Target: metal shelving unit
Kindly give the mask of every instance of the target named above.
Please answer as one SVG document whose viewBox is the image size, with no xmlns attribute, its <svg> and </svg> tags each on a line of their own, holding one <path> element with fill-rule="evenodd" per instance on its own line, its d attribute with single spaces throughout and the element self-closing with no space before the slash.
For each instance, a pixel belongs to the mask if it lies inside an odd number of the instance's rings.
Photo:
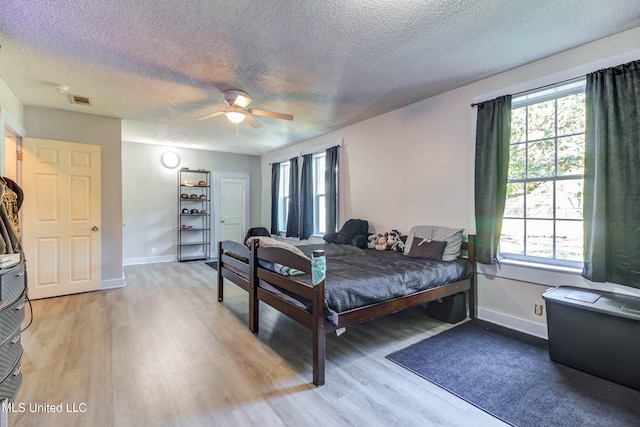
<svg viewBox="0 0 640 427">
<path fill-rule="evenodd" d="M 177 261 L 205 260 L 209 258 L 211 234 L 210 224 L 211 212 L 211 200 L 210 171 L 202 170 L 181 169 L 178 173 L 178 200 L 177 207 L 178 211 L 177 238 Z"/>
</svg>

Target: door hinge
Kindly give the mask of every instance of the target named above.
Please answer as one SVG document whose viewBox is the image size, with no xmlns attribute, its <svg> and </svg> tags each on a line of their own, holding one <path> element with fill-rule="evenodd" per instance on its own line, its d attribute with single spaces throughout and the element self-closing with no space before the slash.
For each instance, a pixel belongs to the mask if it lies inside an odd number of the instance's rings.
<svg viewBox="0 0 640 427">
<path fill-rule="evenodd" d="M 17 161 L 22 161 L 23 159 L 23 155 L 22 151 L 18 152 L 17 153 L 17 158 L 16 156 Z"/>
</svg>

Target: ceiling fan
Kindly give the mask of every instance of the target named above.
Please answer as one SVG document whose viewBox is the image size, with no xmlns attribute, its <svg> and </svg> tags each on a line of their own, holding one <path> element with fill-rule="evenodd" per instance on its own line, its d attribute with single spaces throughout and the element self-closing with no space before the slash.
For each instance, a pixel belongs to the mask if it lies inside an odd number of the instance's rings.
<svg viewBox="0 0 640 427">
<path fill-rule="evenodd" d="M 293 115 L 246 107 L 253 101 L 246 92 L 235 89 L 230 89 L 223 92 L 224 97 L 224 101 L 226 105 L 221 107 L 216 111 L 210 114 L 197 118 L 197 120 L 205 120 L 220 115 L 224 114 L 229 121 L 235 124 L 238 124 L 244 121 L 253 127 L 258 128 L 262 126 L 252 115 L 268 117 L 286 120 L 293 120 Z"/>
</svg>

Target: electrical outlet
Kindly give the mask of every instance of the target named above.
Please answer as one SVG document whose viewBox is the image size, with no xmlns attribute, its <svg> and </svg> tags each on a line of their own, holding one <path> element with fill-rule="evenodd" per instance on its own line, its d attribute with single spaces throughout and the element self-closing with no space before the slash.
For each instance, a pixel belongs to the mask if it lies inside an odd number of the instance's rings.
<svg viewBox="0 0 640 427">
<path fill-rule="evenodd" d="M 156 255 L 156 248 L 154 247 L 151 248 L 151 253 L 152 255 Z"/>
<path fill-rule="evenodd" d="M 543 314 L 543 306 L 541 303 L 540 305 L 536 304 L 534 306 L 534 314 L 538 316 L 542 316 Z"/>
</svg>

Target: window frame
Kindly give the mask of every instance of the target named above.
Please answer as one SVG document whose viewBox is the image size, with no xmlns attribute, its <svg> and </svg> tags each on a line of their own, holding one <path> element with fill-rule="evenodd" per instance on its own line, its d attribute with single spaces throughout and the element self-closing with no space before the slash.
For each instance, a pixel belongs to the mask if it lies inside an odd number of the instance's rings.
<svg viewBox="0 0 640 427">
<path fill-rule="evenodd" d="M 555 100 L 554 115 L 554 136 L 537 139 L 528 140 L 529 122 L 528 124 L 528 114 L 525 119 L 525 138 L 517 143 L 525 146 L 525 178 L 508 178 L 507 184 L 523 184 L 524 188 L 523 212 L 521 217 L 503 215 L 503 220 L 523 220 L 523 244 L 522 251 L 526 254 L 527 244 L 527 219 L 546 221 L 552 222 L 553 233 L 552 244 L 552 258 L 505 252 L 499 249 L 499 255 L 502 260 L 506 260 L 575 269 L 583 268 L 583 262 L 579 261 L 557 258 L 557 224 L 558 220 L 583 223 L 585 219 L 571 218 L 558 218 L 557 214 L 556 195 L 558 182 L 580 179 L 584 182 L 584 171 L 580 174 L 558 174 L 558 139 L 579 135 L 584 135 L 584 130 L 580 133 L 558 135 L 558 99 L 585 92 L 586 79 L 582 78 L 533 91 L 529 91 L 522 95 L 512 98 L 511 111 L 540 103 Z M 531 182 L 551 182 L 553 190 L 551 197 L 552 214 L 550 218 L 527 217 L 527 208 L 526 185 Z M 554 148 L 554 154 L 553 175 L 529 177 L 529 147 L 531 143 L 553 140 Z M 509 147 L 510 151 L 514 143 L 510 141 Z"/>
<path fill-rule="evenodd" d="M 321 181 L 325 187 L 324 178 L 326 171 L 326 151 L 313 153 L 312 159 L 313 191 L 313 229 L 312 236 L 323 236 L 326 232 L 326 213 L 323 215 L 320 214 L 320 198 L 324 198 L 325 203 L 324 205 L 326 209 L 326 187 L 321 194 L 318 188 Z M 324 163 L 324 167 L 322 171 L 319 170 L 320 159 L 323 159 Z M 324 216 L 325 223 L 322 227 L 320 223 L 321 216 Z"/>
<path fill-rule="evenodd" d="M 288 182 L 290 159 L 296 157 L 304 162 L 304 157 L 308 155 L 312 155 L 312 185 L 313 189 L 312 200 L 314 212 L 313 226 L 314 230 L 310 237 L 321 237 L 326 233 L 319 230 L 317 225 L 319 220 L 317 210 L 319 204 L 315 196 L 317 185 L 319 179 L 325 180 L 326 162 L 327 149 L 334 147 L 342 147 L 343 143 L 342 140 L 313 147 L 303 152 L 292 153 L 287 156 L 284 155 L 272 161 L 279 163 L 280 167 L 279 174 L 278 191 L 279 189 L 277 210 L 278 214 L 277 224 L 278 234 L 286 233 L 286 220 L 288 200 L 288 185 L 282 186 Z M 337 184 L 336 223 L 340 224 L 339 208 L 341 197 L 341 189 L 342 183 L 340 167 L 335 168 L 338 175 Z M 325 170 L 318 175 L 316 171 L 317 167 L 316 159 L 321 157 L 325 158 Z M 302 175 L 300 172 L 297 178 L 298 189 L 302 191 L 301 184 Z M 300 200 L 300 210 L 302 210 L 302 194 Z M 327 192 L 325 187 L 324 197 L 326 201 Z M 340 157 L 340 150 L 338 150 L 338 160 Z"/>
<path fill-rule="evenodd" d="M 289 196 L 290 162 L 280 162 L 280 171 L 278 203 L 278 233 L 282 233 L 286 232 L 286 227 L 290 194 Z"/>
</svg>

